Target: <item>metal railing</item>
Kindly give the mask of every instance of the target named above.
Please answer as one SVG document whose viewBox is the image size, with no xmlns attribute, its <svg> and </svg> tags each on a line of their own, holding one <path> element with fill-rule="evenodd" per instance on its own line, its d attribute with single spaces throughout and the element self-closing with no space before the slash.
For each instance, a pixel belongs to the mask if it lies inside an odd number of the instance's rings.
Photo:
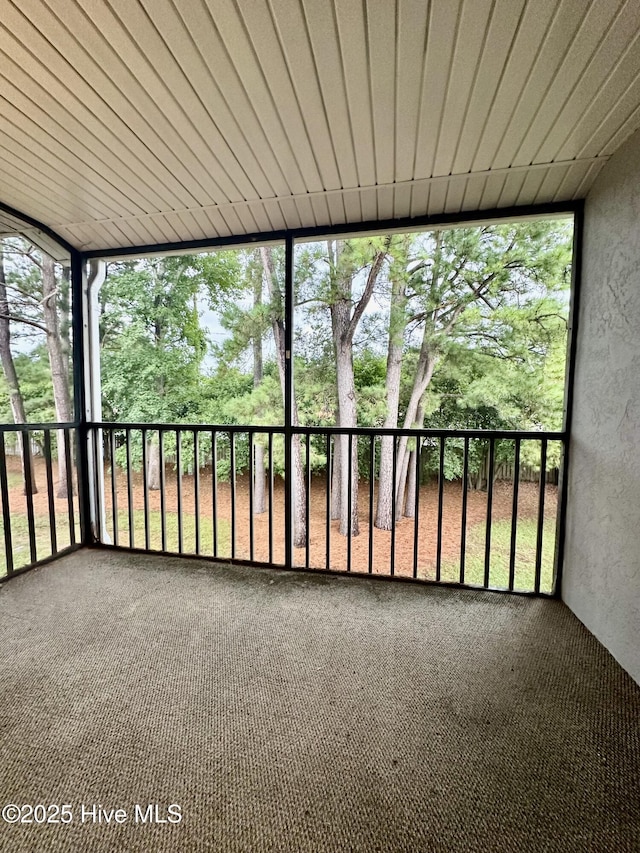
<svg viewBox="0 0 640 853">
<path fill-rule="evenodd" d="M 89 453 L 94 480 L 94 533 L 98 542 L 116 547 L 180 555 L 193 554 L 225 561 L 423 580 L 437 583 L 547 594 L 555 592 L 561 498 L 548 472 L 561 467 L 566 436 L 560 432 L 364 429 L 102 423 L 89 425 Z M 285 476 L 285 441 L 292 447 L 291 477 Z M 536 483 L 519 478 L 525 467 L 540 472 Z M 380 483 L 382 458 L 386 452 L 386 488 Z M 497 480 L 495 474 L 505 470 L 513 472 L 509 480 Z M 382 494 L 390 496 L 385 519 Z M 352 462 L 338 467 L 340 457 Z"/>
<path fill-rule="evenodd" d="M 0 425 L 0 498 L 1 508 L 0 531 L 0 579 L 14 575 L 25 569 L 74 549 L 80 541 L 80 532 L 76 454 L 77 428 L 73 423 L 49 423 L 45 424 Z"/>
</svg>

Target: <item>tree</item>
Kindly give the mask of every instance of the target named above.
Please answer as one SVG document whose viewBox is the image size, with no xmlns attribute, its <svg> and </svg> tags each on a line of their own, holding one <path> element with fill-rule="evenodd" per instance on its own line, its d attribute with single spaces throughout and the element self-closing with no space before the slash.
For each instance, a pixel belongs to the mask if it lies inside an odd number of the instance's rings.
<svg viewBox="0 0 640 853">
<path fill-rule="evenodd" d="M 383 427 L 387 429 L 397 429 L 405 332 L 407 324 L 408 285 L 410 276 L 409 254 L 414 240 L 413 235 L 402 235 L 394 239 L 390 247 L 391 261 L 389 275 L 391 285 L 386 370 L 386 415 Z M 393 436 L 382 436 L 381 441 L 379 483 L 376 518 L 375 525 L 382 529 L 390 530 L 393 522 L 393 463 L 396 440 Z"/>
<path fill-rule="evenodd" d="M 283 405 L 286 397 L 285 367 L 286 358 L 283 297 L 271 247 L 261 247 L 260 252 L 269 294 L 270 303 L 269 312 L 274 341 Z M 291 450 L 292 472 L 287 472 L 291 477 L 293 495 L 294 547 L 301 547 L 305 546 L 307 521 L 305 504 L 304 477 L 299 434 L 293 434 L 291 440 Z M 292 426 L 296 427 L 300 425 L 295 394 L 293 394 L 291 413 Z"/>
<path fill-rule="evenodd" d="M 6 314 L 8 318 L 30 330 L 44 335 L 48 354 L 55 407 L 55 417 L 58 422 L 69 422 L 73 419 L 70 387 L 71 377 L 69 367 L 70 331 L 69 274 L 68 268 L 58 275 L 59 268 L 51 258 L 20 238 L 11 241 L 12 267 L 10 281 L 5 280 L 5 286 L 9 286 L 15 294 L 11 311 L 5 298 Z M 57 436 L 58 478 L 57 497 L 66 497 L 68 476 L 65 447 L 66 435 L 61 429 Z"/>
<path fill-rule="evenodd" d="M 253 482 L 250 486 L 254 489 L 253 508 L 254 514 L 261 514 L 265 512 L 265 461 L 264 444 L 258 440 L 254 445 Z M 253 355 L 253 383 L 254 389 L 259 388 L 263 381 L 263 348 L 262 344 L 263 332 L 261 324 L 255 323 L 253 330 L 252 341 Z M 252 268 L 253 276 L 253 304 L 254 314 L 260 316 L 262 307 L 263 282 L 262 277 L 253 264 Z M 254 257 L 254 261 L 259 260 Z"/>
<path fill-rule="evenodd" d="M 118 265 L 110 269 L 101 291 L 101 363 L 103 396 L 106 412 L 115 420 L 173 423 L 200 421 L 205 413 L 202 391 L 202 364 L 208 346 L 206 334 L 201 325 L 199 300 L 209 307 L 216 306 L 235 285 L 238 273 L 236 253 L 221 252 L 208 255 L 152 258 Z M 159 447 L 155 436 L 149 448 L 147 479 L 150 488 L 160 488 Z"/>
<path fill-rule="evenodd" d="M 68 314 L 68 298 L 66 302 L 66 311 L 61 310 L 61 296 L 66 289 L 68 295 L 68 277 L 64 285 L 56 279 L 55 265 L 52 259 L 43 254 L 40 264 L 42 287 L 42 307 L 44 324 L 46 331 L 46 342 L 49 359 L 56 413 L 56 420 L 60 423 L 73 421 L 72 404 L 70 390 L 69 357 L 69 324 L 60 322 L 61 315 Z M 64 430 L 59 430 L 57 437 L 58 463 L 58 497 L 67 497 L 67 482 L 71 472 L 67 472 L 66 439 Z"/>
<path fill-rule="evenodd" d="M 540 323 L 544 317 L 560 317 L 561 305 L 554 295 L 567 285 L 565 274 L 569 261 L 568 230 L 547 220 L 538 222 L 437 231 L 432 234 L 416 236 L 411 253 L 401 243 L 398 261 L 403 264 L 411 286 L 400 294 L 392 309 L 395 319 L 389 338 L 389 358 L 395 362 L 407 354 L 399 352 L 400 328 L 404 324 L 403 337 L 414 352 L 408 398 L 405 405 L 403 429 L 421 428 L 424 422 L 424 396 L 433 378 L 437 366 L 445 361 L 453 345 L 490 352 L 496 357 L 518 359 L 545 334 Z M 411 449 L 407 435 L 397 441 L 396 509 L 398 517 L 403 513 Z M 388 510 L 389 468 L 387 464 L 379 486 L 378 525 L 386 528 L 390 525 Z"/>
<path fill-rule="evenodd" d="M 11 335 L 10 324 L 11 314 L 8 296 L 4 264 L 4 256 L 2 243 L 0 239 L 0 358 L 7 387 L 13 420 L 15 424 L 22 424 L 27 422 L 23 399 L 11 349 Z M 35 480 L 35 473 L 32 467 L 31 486 L 31 491 L 34 495 L 38 491 Z M 24 466 L 22 447 L 22 434 L 18 432 L 17 437 L 21 455 L 22 465 Z M 23 467 L 23 476 L 26 474 Z"/>
<path fill-rule="evenodd" d="M 306 298 L 302 300 L 315 306 L 306 314 L 309 320 L 318 310 L 328 313 L 335 371 L 336 421 L 339 428 L 350 429 L 357 426 L 357 397 L 354 374 L 354 339 L 384 268 L 390 237 L 353 240 L 330 240 L 298 255 L 298 277 Z M 355 435 L 351 438 L 346 434 L 339 434 L 335 440 L 332 477 L 332 516 L 340 518 L 340 531 L 343 535 L 359 533 L 358 516 L 358 441 Z M 349 446 L 352 452 L 349 460 Z"/>
</svg>

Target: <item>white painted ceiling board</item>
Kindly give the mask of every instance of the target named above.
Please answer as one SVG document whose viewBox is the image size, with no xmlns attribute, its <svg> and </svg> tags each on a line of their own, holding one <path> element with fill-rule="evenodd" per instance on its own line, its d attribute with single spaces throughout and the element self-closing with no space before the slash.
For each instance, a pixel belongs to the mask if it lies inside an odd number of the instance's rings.
<svg viewBox="0 0 640 853">
<path fill-rule="evenodd" d="M 153 181 L 153 172 L 149 171 L 124 147 L 118 145 L 101 126 L 96 126 L 95 133 L 86 125 L 93 124 L 93 114 L 83 114 L 84 107 L 73 104 L 60 111 L 62 100 L 55 98 L 56 84 L 53 78 L 42 85 L 38 84 L 33 96 L 20 88 L 21 71 L 5 62 L 5 67 L 9 68 L 12 78 L 12 100 L 7 96 L 0 97 L 0 104 L 4 121 L 13 128 L 13 132 L 26 134 L 29 143 L 38 147 L 42 153 L 35 156 L 39 160 L 45 158 L 48 151 L 56 155 L 70 167 L 72 174 L 79 173 L 89 184 L 100 181 L 100 176 L 117 171 L 119 175 L 118 194 L 132 200 L 138 210 L 143 212 L 153 205 L 158 210 L 167 205 L 167 201 L 155 192 L 162 187 L 157 178 L 152 192 L 145 180 Z M 7 92 L 4 82 L 7 78 L 2 78 L 2 92 Z M 120 157 L 116 156 L 115 150 L 119 151 Z"/>
<path fill-rule="evenodd" d="M 558 199 L 558 191 L 571 167 L 569 166 L 549 168 L 539 189 L 537 198 L 549 199 L 553 201 Z"/>
<path fill-rule="evenodd" d="M 590 4 L 599 0 L 562 0 L 558 4 L 556 12 L 537 53 L 526 82 L 492 161 L 492 168 L 508 167 L 515 164 L 515 155 L 523 137 L 528 135 L 535 121 L 540 106 L 548 96 L 550 87 L 554 85 L 564 88 L 566 84 L 565 76 L 561 72 L 562 63 L 566 56 L 567 49 L 572 46 L 580 29 L 581 20 L 588 11 Z"/>
<path fill-rule="evenodd" d="M 353 137 L 353 128 L 347 100 L 344 73 L 335 17 L 332 9 L 316 0 L 304 0 L 302 6 L 306 27 L 310 41 L 313 60 L 313 70 L 317 75 L 331 138 L 335 140 L 333 148 L 339 174 L 339 186 L 358 186 L 358 176 Z"/>
<path fill-rule="evenodd" d="M 453 0 L 449 3 L 435 2 L 430 3 L 430 15 L 426 53 L 424 58 L 425 68 L 425 82 L 420 110 L 420 121 L 416 142 L 416 152 L 413 177 L 429 177 L 433 175 L 433 162 L 439 138 L 443 112 L 445 107 L 451 65 L 454 53 L 462 3 L 461 0 Z"/>
<path fill-rule="evenodd" d="M 333 137 L 330 133 L 325 103 L 320 86 L 316 64 L 307 33 L 307 23 L 302 5 L 296 0 L 271 0 L 272 17 L 297 103 L 324 189 L 334 189 L 341 186 L 336 157 L 336 150 L 350 141 L 348 136 L 343 139 L 341 126 L 337 127 Z"/>
<path fill-rule="evenodd" d="M 547 173 L 548 169 L 538 168 L 526 172 L 525 177 L 520 192 L 520 194 L 516 200 L 516 204 L 524 204 L 526 199 L 537 198 L 541 187 Z"/>
<path fill-rule="evenodd" d="M 481 209 L 490 209 L 495 208 L 502 192 L 506 178 L 505 173 L 499 173 L 495 175 L 488 175 L 485 183 L 479 207 Z"/>
<path fill-rule="evenodd" d="M 460 212 L 464 198 L 467 180 L 462 180 L 451 181 L 447 183 L 447 190 L 444 205 L 444 213 L 449 214 L 454 214 Z"/>
<path fill-rule="evenodd" d="M 399 182 L 412 180 L 414 173 L 414 164 L 417 132 L 420 115 L 420 105 L 424 83 L 424 63 L 416 64 L 416 58 L 425 55 L 429 9 L 429 3 L 422 0 L 398 0 L 397 22 L 398 32 L 398 42 L 397 65 L 395 77 L 396 95 L 395 140 L 395 163 L 394 180 Z M 401 206 L 396 193 L 396 209 L 407 210 L 409 201 Z"/>
<path fill-rule="evenodd" d="M 366 16 L 371 102 L 372 110 L 376 175 L 376 184 L 387 184 L 393 182 L 395 171 L 395 142 L 396 96 L 395 76 L 396 62 L 396 0 L 387 0 L 387 3 L 369 3 L 364 6 Z M 385 209 L 391 210 L 391 200 L 385 196 L 382 202 Z M 385 218 L 382 213 L 379 218 Z"/>
<path fill-rule="evenodd" d="M 238 69 L 235 65 L 219 29 L 225 19 L 223 14 L 217 15 L 214 22 L 206 3 L 194 3 L 187 0 L 174 0 L 175 5 L 199 52 L 209 71 L 211 84 L 217 88 L 221 97 L 225 100 L 248 144 L 256 151 L 260 151 L 259 162 L 277 194 L 283 195 L 302 190 L 302 183 L 296 184 L 290 163 L 286 161 L 283 166 L 274 152 L 283 133 L 281 126 L 259 88 L 253 101 L 249 96 L 240 73 L 240 67 L 246 72 L 245 78 L 249 87 L 251 79 L 260 82 L 257 66 L 251 67 L 249 62 L 241 63 Z M 243 56 L 241 51 L 234 52 L 233 56 Z M 245 40 L 245 49 L 250 50 L 248 40 Z"/>
<path fill-rule="evenodd" d="M 189 87 L 198 98 L 204 111 L 199 117 L 190 110 L 188 102 L 184 104 L 186 110 L 193 118 L 195 124 L 212 129 L 213 137 L 209 140 L 212 150 L 224 149 L 227 155 L 227 164 L 223 166 L 229 174 L 233 174 L 244 197 L 274 195 L 274 190 L 252 148 L 239 126 L 232 111 L 220 92 L 192 37 L 183 22 L 171 0 L 143 0 L 146 13 L 152 21 L 179 66 Z"/>
<path fill-rule="evenodd" d="M 251 42 L 252 49 L 264 76 L 268 91 L 283 125 L 292 150 L 299 165 L 305 187 L 311 191 L 317 191 L 325 188 L 309 137 L 309 132 L 300 109 L 285 57 L 282 50 L 268 4 L 263 2 L 248 4 L 241 4 L 240 8 L 243 15 L 243 22 Z"/>
<path fill-rule="evenodd" d="M 640 4 L 635 0 L 0 0 L 0 201 L 52 227 L 79 248 L 99 250 L 143 243 L 197 240 L 253 232 L 438 214 L 583 198 L 604 162 L 640 124 Z"/>
<path fill-rule="evenodd" d="M 45 5 L 34 0 L 25 0 L 33 10 L 34 27 L 29 38 L 36 56 L 28 59 L 22 50 L 16 57 L 42 87 L 51 93 L 54 102 L 64 106 L 67 116 L 74 118 L 94 133 L 94 140 L 103 140 L 107 145 L 86 141 L 84 147 L 90 152 L 100 146 L 105 165 L 125 171 L 135 169 L 131 176 L 134 186 L 145 177 L 146 183 L 144 193 L 159 209 L 166 207 L 180 187 L 173 173 L 180 168 L 179 161 L 162 139 L 158 142 L 158 134 L 144 121 L 142 113 L 123 96 L 135 84 L 135 77 L 128 77 L 125 85 L 115 85 L 103 70 L 103 65 L 94 61 L 83 45 L 68 37 L 83 20 L 77 13 L 71 18 L 70 29 L 57 25 L 58 20 Z M 118 28 L 113 33 L 116 44 L 123 45 L 124 33 Z M 104 68 L 117 69 L 121 62 L 117 58 L 104 63 Z M 184 195 L 180 203 L 186 206 L 192 196 Z M 133 62 L 137 53 L 133 49 L 127 59 Z M 15 23 L 15 16 L 6 16 L 7 24 Z M 96 15 L 103 4 L 95 3 Z M 156 121 L 163 116 L 160 110 Z"/>
<path fill-rule="evenodd" d="M 135 70 L 160 109 L 166 112 L 174 131 L 179 131 L 190 155 L 191 170 L 204 177 L 204 186 L 208 184 L 209 200 L 215 203 L 239 200 L 255 192 L 230 147 L 207 112 L 195 88 L 198 84 L 198 80 L 190 81 L 161 37 L 153 21 L 139 3 L 128 0 L 111 0 L 111 4 L 130 42 L 135 43 L 139 33 L 144 33 L 144 51 L 154 58 L 152 62 L 138 49 L 127 52 L 126 59 L 135 63 Z M 143 61 L 138 61 L 138 55 L 143 56 Z"/>
<path fill-rule="evenodd" d="M 409 213 L 409 217 L 417 217 L 426 215 L 428 208 L 429 196 L 430 188 L 428 183 L 417 183 L 412 185 L 411 198 Z"/>
<path fill-rule="evenodd" d="M 540 105 L 526 135 L 519 140 L 520 145 L 512 160 L 515 165 L 525 165 L 533 162 L 542 143 L 552 128 L 556 124 L 563 109 L 595 58 L 620 17 L 626 3 L 603 2 L 594 2 L 582 20 L 570 48 L 566 52 L 554 77 L 549 84 L 547 95 Z"/>
<path fill-rule="evenodd" d="M 486 181 L 486 176 L 481 175 L 479 176 L 472 176 L 467 179 L 465 183 L 465 187 L 463 199 L 461 205 L 461 210 L 466 211 L 471 211 L 479 209 Z"/>
<path fill-rule="evenodd" d="M 506 178 L 501 193 L 496 204 L 497 207 L 510 207 L 515 205 L 519 196 L 526 177 L 526 172 L 520 171 L 506 176 Z"/>
<path fill-rule="evenodd" d="M 23 185 L 34 185 L 37 181 L 48 189 L 52 196 L 70 203 L 70 209 L 76 212 L 70 216 L 74 219 L 84 215 L 97 219 L 118 216 L 118 207 L 108 205 L 108 199 L 103 194 L 97 195 L 87 193 L 87 187 L 82 185 L 77 178 L 61 177 L 56 169 L 51 167 L 43 160 L 30 161 L 23 158 L 21 147 L 14 144 L 9 147 L 0 140 L 0 174 L 15 174 L 20 172 Z M 11 138 L 4 126 L 3 141 L 8 143 Z"/>
<path fill-rule="evenodd" d="M 590 113 L 590 119 L 595 125 L 595 119 L 600 118 L 596 129 L 589 137 L 587 142 L 581 147 L 579 157 L 592 157 L 608 146 L 611 137 L 618 134 L 620 130 L 626 123 L 627 116 L 636 109 L 640 99 L 640 73 L 635 75 L 623 92 L 616 98 L 616 93 L 611 92 L 611 99 L 608 103 L 604 97 L 599 97 Z M 576 133 L 577 138 L 581 138 L 583 129 L 579 126 Z"/>
<path fill-rule="evenodd" d="M 453 173 L 458 173 L 471 171 L 473 160 L 493 103 L 500 86 L 514 42 L 514 38 L 519 26 L 526 0 L 497 0 L 488 28 L 485 47 L 482 52 L 469 103 L 457 144 L 457 149 L 452 168 Z"/>
<path fill-rule="evenodd" d="M 449 77 L 446 102 L 447 106 L 442 118 L 432 170 L 432 174 L 443 175 L 451 173 L 465 117 L 478 73 L 478 68 L 488 32 L 493 8 L 493 0 L 468 0 L 462 6 L 459 23 L 458 36 Z"/>
<path fill-rule="evenodd" d="M 471 167 L 471 171 L 482 172 L 491 168 L 498 149 L 522 95 L 541 45 L 546 37 L 548 29 L 561 4 L 554 0 L 536 0 L 536 3 L 527 2 L 512 42 L 511 49 L 497 90 L 479 138 L 478 145 Z"/>
<path fill-rule="evenodd" d="M 357 222 L 362 221 L 362 212 L 360 202 L 360 196 L 358 191 L 351 191 L 343 193 L 343 202 L 346 222 Z"/>
<path fill-rule="evenodd" d="M 428 206 L 426 212 L 430 215 L 435 215 L 439 212 L 444 211 L 448 186 L 447 182 L 441 181 L 433 183 L 430 187 Z"/>
<path fill-rule="evenodd" d="M 372 186 L 376 184 L 374 140 L 368 53 L 368 39 L 361 0 L 342 0 L 334 5 L 334 11 L 341 50 L 347 96 L 351 117 L 359 187 Z"/>
<path fill-rule="evenodd" d="M 412 186 L 410 182 L 405 182 L 397 185 L 394 189 L 394 202 L 393 215 L 395 219 L 403 216 L 407 216 L 407 211 L 409 211 L 411 206 L 411 194 Z M 358 221 L 353 219 L 350 221 Z"/>
<path fill-rule="evenodd" d="M 66 214 L 68 219 L 75 219 L 79 215 L 73 200 L 69 200 L 64 189 L 47 180 L 47 176 L 40 173 L 35 173 L 31 168 L 21 168 L 20 164 L 12 157 L 12 153 L 3 147 L 0 151 L 0 182 L 13 187 L 15 192 L 31 197 L 31 204 L 46 205 L 46 199 L 57 195 L 57 200 L 53 207 L 49 206 L 50 216 L 55 217 Z"/>
</svg>

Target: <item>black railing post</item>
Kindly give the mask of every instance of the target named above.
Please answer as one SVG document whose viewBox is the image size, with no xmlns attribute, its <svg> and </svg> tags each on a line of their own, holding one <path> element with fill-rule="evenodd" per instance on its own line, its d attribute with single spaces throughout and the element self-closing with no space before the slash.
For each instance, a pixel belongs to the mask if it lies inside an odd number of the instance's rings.
<svg viewBox="0 0 640 853">
<path fill-rule="evenodd" d="M 84 274 L 85 262 L 82 254 L 71 249 L 70 263 L 72 298 L 72 350 L 73 372 L 74 415 L 77 431 L 77 471 L 78 501 L 80 521 L 80 537 L 82 545 L 90 545 L 93 541 L 93 534 L 91 529 L 88 475 L 88 434 L 86 406 L 85 347 L 87 337 L 88 319 L 84 315 Z"/>
<path fill-rule="evenodd" d="M 582 270 L 584 218 L 584 202 L 576 202 L 574 220 L 572 266 L 572 280 L 568 326 L 568 345 L 567 350 L 562 450 L 559 472 L 558 493 L 560 498 L 557 519 L 555 548 L 553 593 L 555 597 L 562 598 L 562 580 L 564 564 L 568 494 L 568 476 L 570 457 L 570 445 L 572 433 L 573 405 L 578 332 Z"/>
<path fill-rule="evenodd" d="M 293 491 L 292 448 L 293 434 L 292 425 L 293 403 L 293 365 L 292 352 L 293 330 L 293 311 L 294 295 L 293 291 L 294 271 L 294 242 L 292 236 L 287 236 L 285 243 L 285 310 L 284 337 L 285 343 L 284 412 L 285 498 L 285 566 L 290 569 L 293 565 Z"/>
<path fill-rule="evenodd" d="M 6 456 L 4 434 L 0 432 L 0 493 L 2 502 L 3 530 L 7 571 L 7 575 L 11 576 L 14 570 L 11 519 L 6 461 Z"/>
</svg>

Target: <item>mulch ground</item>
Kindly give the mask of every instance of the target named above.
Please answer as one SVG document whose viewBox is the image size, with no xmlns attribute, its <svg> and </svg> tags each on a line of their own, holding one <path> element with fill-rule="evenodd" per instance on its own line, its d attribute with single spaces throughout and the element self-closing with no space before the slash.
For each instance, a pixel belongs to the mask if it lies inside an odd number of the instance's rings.
<svg viewBox="0 0 640 853">
<path fill-rule="evenodd" d="M 417 545 L 419 575 L 423 577 L 433 573 L 436 560 L 438 504 L 437 482 L 421 486 L 417 537 L 413 518 L 404 518 L 397 523 L 395 534 L 372 527 L 372 569 L 375 574 L 390 574 L 392 546 L 394 538 L 394 572 L 401 576 L 412 576 L 414 565 L 414 545 Z M 273 504 L 270 511 L 268 495 L 266 512 L 253 517 L 253 530 L 251 536 L 248 478 L 241 475 L 237 480 L 235 491 L 235 558 L 270 562 L 269 542 L 271 529 L 273 563 L 284 564 L 284 487 L 279 477 L 274 483 Z M 330 523 L 330 567 L 335 570 L 346 570 L 349 548 L 352 571 L 368 572 L 370 559 L 369 488 L 365 481 L 360 486 L 359 515 L 360 535 L 349 538 L 340 535 L 337 520 Z M 308 553 L 306 548 L 295 549 L 295 565 L 326 569 L 327 537 L 325 479 L 320 477 L 312 480 Z M 442 524 L 442 563 L 459 560 L 461 533 L 462 489 L 459 481 L 444 485 Z M 216 499 L 217 515 L 225 534 L 221 535 L 219 557 L 231 556 L 230 543 L 232 524 L 232 489 L 229 483 L 218 483 Z M 211 542 L 213 499 L 211 469 L 200 471 L 199 504 L 203 542 Z M 512 518 L 512 483 L 497 481 L 494 486 L 491 517 L 496 521 Z M 470 490 L 467 494 L 467 531 L 486 522 L 487 492 Z M 538 484 L 520 483 L 518 519 L 536 519 L 538 510 Z M 36 481 L 40 492 L 33 497 L 36 516 L 48 516 L 45 461 L 35 458 Z M 182 507 L 185 523 L 195 517 L 195 484 L 193 475 L 183 474 L 182 479 Z M 165 502 L 167 517 L 177 513 L 178 498 L 175 472 L 167 468 Z M 127 513 L 128 505 L 126 474 L 117 470 L 117 498 L 119 514 Z M 133 473 L 133 510 L 144 511 L 144 495 L 142 475 Z M 554 518 L 557 506 L 557 487 L 547 484 L 545 498 L 545 518 Z M 11 513 L 25 513 L 25 499 L 19 484 L 10 489 Z M 110 470 L 106 469 L 106 506 L 108 531 L 112 534 Z M 160 491 L 149 491 L 148 496 L 150 511 L 160 512 Z M 19 459 L 8 459 L 9 473 L 20 473 Z M 55 498 L 56 512 L 66 513 L 66 498 Z M 185 537 L 184 551 L 194 552 L 193 537 Z M 128 544 L 126 525 L 120 524 L 121 544 Z M 54 469 L 54 485 L 58 474 Z"/>
</svg>

